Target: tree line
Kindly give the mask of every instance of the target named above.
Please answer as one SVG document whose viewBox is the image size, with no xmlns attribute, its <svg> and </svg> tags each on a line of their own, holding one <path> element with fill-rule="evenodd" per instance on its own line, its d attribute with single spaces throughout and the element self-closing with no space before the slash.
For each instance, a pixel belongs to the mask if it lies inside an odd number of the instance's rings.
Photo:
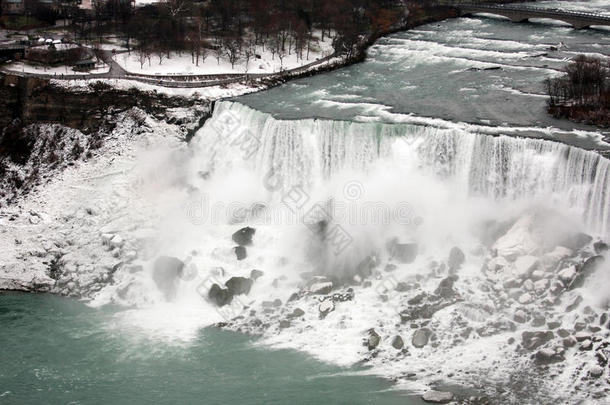
<svg viewBox="0 0 610 405">
<path fill-rule="evenodd" d="M 559 77 L 546 79 L 545 85 L 549 98 L 548 102 L 549 112 L 558 117 L 563 117 L 590 122 L 595 124 L 610 125 L 610 60 L 580 55 L 564 68 L 565 74 Z"/>
<path fill-rule="evenodd" d="M 128 47 L 133 47 L 138 54 L 142 65 L 154 59 L 160 63 L 171 56 L 171 52 L 190 52 L 194 64 L 198 65 L 208 57 L 228 59 L 233 65 L 239 61 L 245 62 L 246 66 L 254 58 L 257 47 L 269 52 L 281 61 L 288 55 L 296 55 L 297 60 L 307 60 L 316 41 L 332 39 L 333 48 L 336 53 L 349 57 L 354 55 L 363 39 L 371 35 L 384 32 L 405 19 L 405 6 L 401 0 L 211 0 L 204 1 L 184 0 L 169 0 L 133 9 L 125 6 L 125 0 L 111 0 L 96 3 L 94 20 L 81 19 L 80 35 L 101 35 L 110 28 L 121 31 L 126 38 Z"/>
</svg>

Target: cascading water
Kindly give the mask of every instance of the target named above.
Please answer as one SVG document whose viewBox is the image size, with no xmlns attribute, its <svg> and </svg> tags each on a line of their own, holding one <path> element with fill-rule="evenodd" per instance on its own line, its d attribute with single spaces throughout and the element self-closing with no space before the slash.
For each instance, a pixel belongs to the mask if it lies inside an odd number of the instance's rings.
<svg viewBox="0 0 610 405">
<path fill-rule="evenodd" d="M 290 121 L 276 120 L 270 115 L 258 112 L 238 103 L 222 102 L 216 104 L 214 115 L 199 132 L 194 141 L 195 162 L 216 166 L 230 163 L 254 171 L 262 188 L 269 173 L 282 178 L 281 191 L 286 192 L 292 187 L 299 186 L 312 190 L 333 179 L 336 174 L 347 171 L 355 173 L 369 171 L 381 160 L 393 163 L 386 167 L 390 170 L 405 170 L 404 159 L 412 159 L 407 165 L 415 172 L 430 174 L 453 185 L 453 191 L 466 196 L 476 196 L 499 200 L 518 201 L 544 199 L 546 204 L 569 209 L 580 215 L 585 226 L 589 231 L 604 237 L 610 232 L 609 213 L 610 205 L 609 182 L 609 161 L 596 153 L 554 142 L 537 139 L 482 135 L 463 131 L 400 124 L 362 123 L 311 119 Z M 222 124 L 228 118 L 233 127 Z"/>
<path fill-rule="evenodd" d="M 461 130 L 410 125 L 306 119 L 292 121 L 280 120 L 235 102 L 218 102 L 213 115 L 197 133 L 185 154 L 175 160 L 171 175 L 160 173 L 154 179 L 168 210 L 157 227 L 158 237 L 143 256 L 146 271 L 117 273 L 115 285 L 102 290 L 93 303 L 104 304 L 110 300 L 139 307 L 121 314 L 124 322 L 158 332 L 192 338 L 200 327 L 223 321 L 236 330 L 263 334 L 262 344 L 302 350 L 329 362 L 345 365 L 367 360 L 380 375 L 398 379 L 405 372 L 390 348 L 371 359 L 361 337 L 372 328 L 386 340 L 397 334 L 414 342 L 416 330 L 433 330 L 433 346 L 410 352 L 408 365 L 447 372 L 446 380 L 469 385 L 477 372 L 481 381 L 503 382 L 512 371 L 532 379 L 521 355 L 505 342 L 525 329 L 512 322 L 516 312 L 533 319 L 542 312 L 548 321 L 559 318 L 565 323 L 577 322 L 583 314 L 565 314 L 568 303 L 575 299 L 575 292 L 565 289 L 566 300 L 552 301 L 551 289 L 566 265 L 580 266 L 589 255 L 581 246 L 564 248 L 569 236 L 581 231 L 603 239 L 609 234 L 608 161 L 595 153 L 547 140 L 484 135 Z M 212 284 L 224 285 L 233 277 L 250 278 L 254 268 L 265 274 L 252 282 L 250 290 L 222 307 L 211 296 Z M 176 281 L 169 280 L 173 299 L 159 292 L 169 288 L 154 275 L 155 259 L 164 254 L 184 260 L 186 269 Z M 585 288 L 588 307 L 605 307 L 608 293 L 595 287 L 608 281 L 605 266 Z M 246 225 L 256 229 L 253 244 L 245 246 L 240 259 L 230 235 Z M 312 275 L 333 280 L 333 299 L 310 293 Z M 569 387 L 579 364 L 566 361 L 561 377 Z M 466 258 L 457 275 L 447 253 L 456 249 Z M 437 377 L 437 373 L 421 374 L 420 384 Z M 459 366 L 460 360 L 472 365 L 465 374 Z M 446 364 L 447 355 L 458 360 L 455 367 Z M 422 389 L 422 385 L 411 386 L 408 379 L 399 379 L 412 389 Z M 535 268 L 541 275 L 526 280 Z M 170 177 L 169 184 L 157 184 L 164 177 Z"/>
</svg>

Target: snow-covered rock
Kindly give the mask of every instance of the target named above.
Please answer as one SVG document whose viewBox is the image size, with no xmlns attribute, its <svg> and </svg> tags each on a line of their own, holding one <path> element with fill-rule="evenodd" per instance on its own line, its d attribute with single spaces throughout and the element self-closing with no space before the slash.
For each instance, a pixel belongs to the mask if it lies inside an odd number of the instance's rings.
<svg viewBox="0 0 610 405">
<path fill-rule="evenodd" d="M 525 278 L 529 277 L 534 270 L 539 264 L 539 259 L 534 256 L 527 255 L 527 256 L 518 257 L 515 261 L 513 265 L 513 275 L 516 277 Z"/>
<path fill-rule="evenodd" d="M 530 255 L 538 250 L 540 245 L 533 236 L 531 232 L 534 220 L 532 215 L 527 215 L 522 217 L 509 229 L 507 233 L 498 239 L 493 246 L 499 256 L 503 257 L 510 261 L 513 261 L 522 256 Z"/>
</svg>

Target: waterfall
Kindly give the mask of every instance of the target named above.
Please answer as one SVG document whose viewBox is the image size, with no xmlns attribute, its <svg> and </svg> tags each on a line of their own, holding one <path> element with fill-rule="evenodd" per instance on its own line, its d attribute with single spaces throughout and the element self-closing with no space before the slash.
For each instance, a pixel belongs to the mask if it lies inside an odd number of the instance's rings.
<svg viewBox="0 0 610 405">
<path fill-rule="evenodd" d="M 365 172 L 381 159 L 391 159 L 398 165 L 401 159 L 410 159 L 410 165 L 439 179 L 449 179 L 459 186 L 456 191 L 466 196 L 490 198 L 494 200 L 515 201 L 535 198 L 547 200 L 550 208 L 556 204 L 568 207 L 581 216 L 584 224 L 592 232 L 605 236 L 610 232 L 609 161 L 596 153 L 559 143 L 540 139 L 485 135 L 458 129 L 445 129 L 407 124 L 393 124 L 374 122 L 354 122 L 313 119 L 293 120 L 280 120 L 236 102 L 224 102 L 216 103 L 214 114 L 197 134 L 193 146 L 197 164 L 201 165 L 200 171 L 228 170 L 238 165 L 255 174 L 263 183 L 270 172 L 280 176 L 282 190 L 297 185 L 310 190 L 344 170 L 361 171 Z"/>
</svg>

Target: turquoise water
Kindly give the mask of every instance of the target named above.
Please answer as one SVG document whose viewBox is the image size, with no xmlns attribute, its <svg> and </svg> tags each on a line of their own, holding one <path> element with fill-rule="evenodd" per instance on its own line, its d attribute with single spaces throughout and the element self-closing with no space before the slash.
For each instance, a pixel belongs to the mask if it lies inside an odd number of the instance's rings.
<svg viewBox="0 0 610 405">
<path fill-rule="evenodd" d="M 351 371 L 318 362 L 300 353 L 284 350 L 270 350 L 252 346 L 253 338 L 213 328 L 204 329 L 194 341 L 187 344 L 174 344 L 120 332 L 111 328 L 116 312 L 111 309 L 92 309 L 75 300 L 53 296 L 6 293 L 0 295 L 0 346 L 2 355 L 0 365 L 0 404 L 147 404 L 151 403 L 206 404 L 418 404 L 419 400 L 407 397 L 405 393 L 391 389 L 391 383 L 371 376 L 356 375 Z"/>
</svg>

